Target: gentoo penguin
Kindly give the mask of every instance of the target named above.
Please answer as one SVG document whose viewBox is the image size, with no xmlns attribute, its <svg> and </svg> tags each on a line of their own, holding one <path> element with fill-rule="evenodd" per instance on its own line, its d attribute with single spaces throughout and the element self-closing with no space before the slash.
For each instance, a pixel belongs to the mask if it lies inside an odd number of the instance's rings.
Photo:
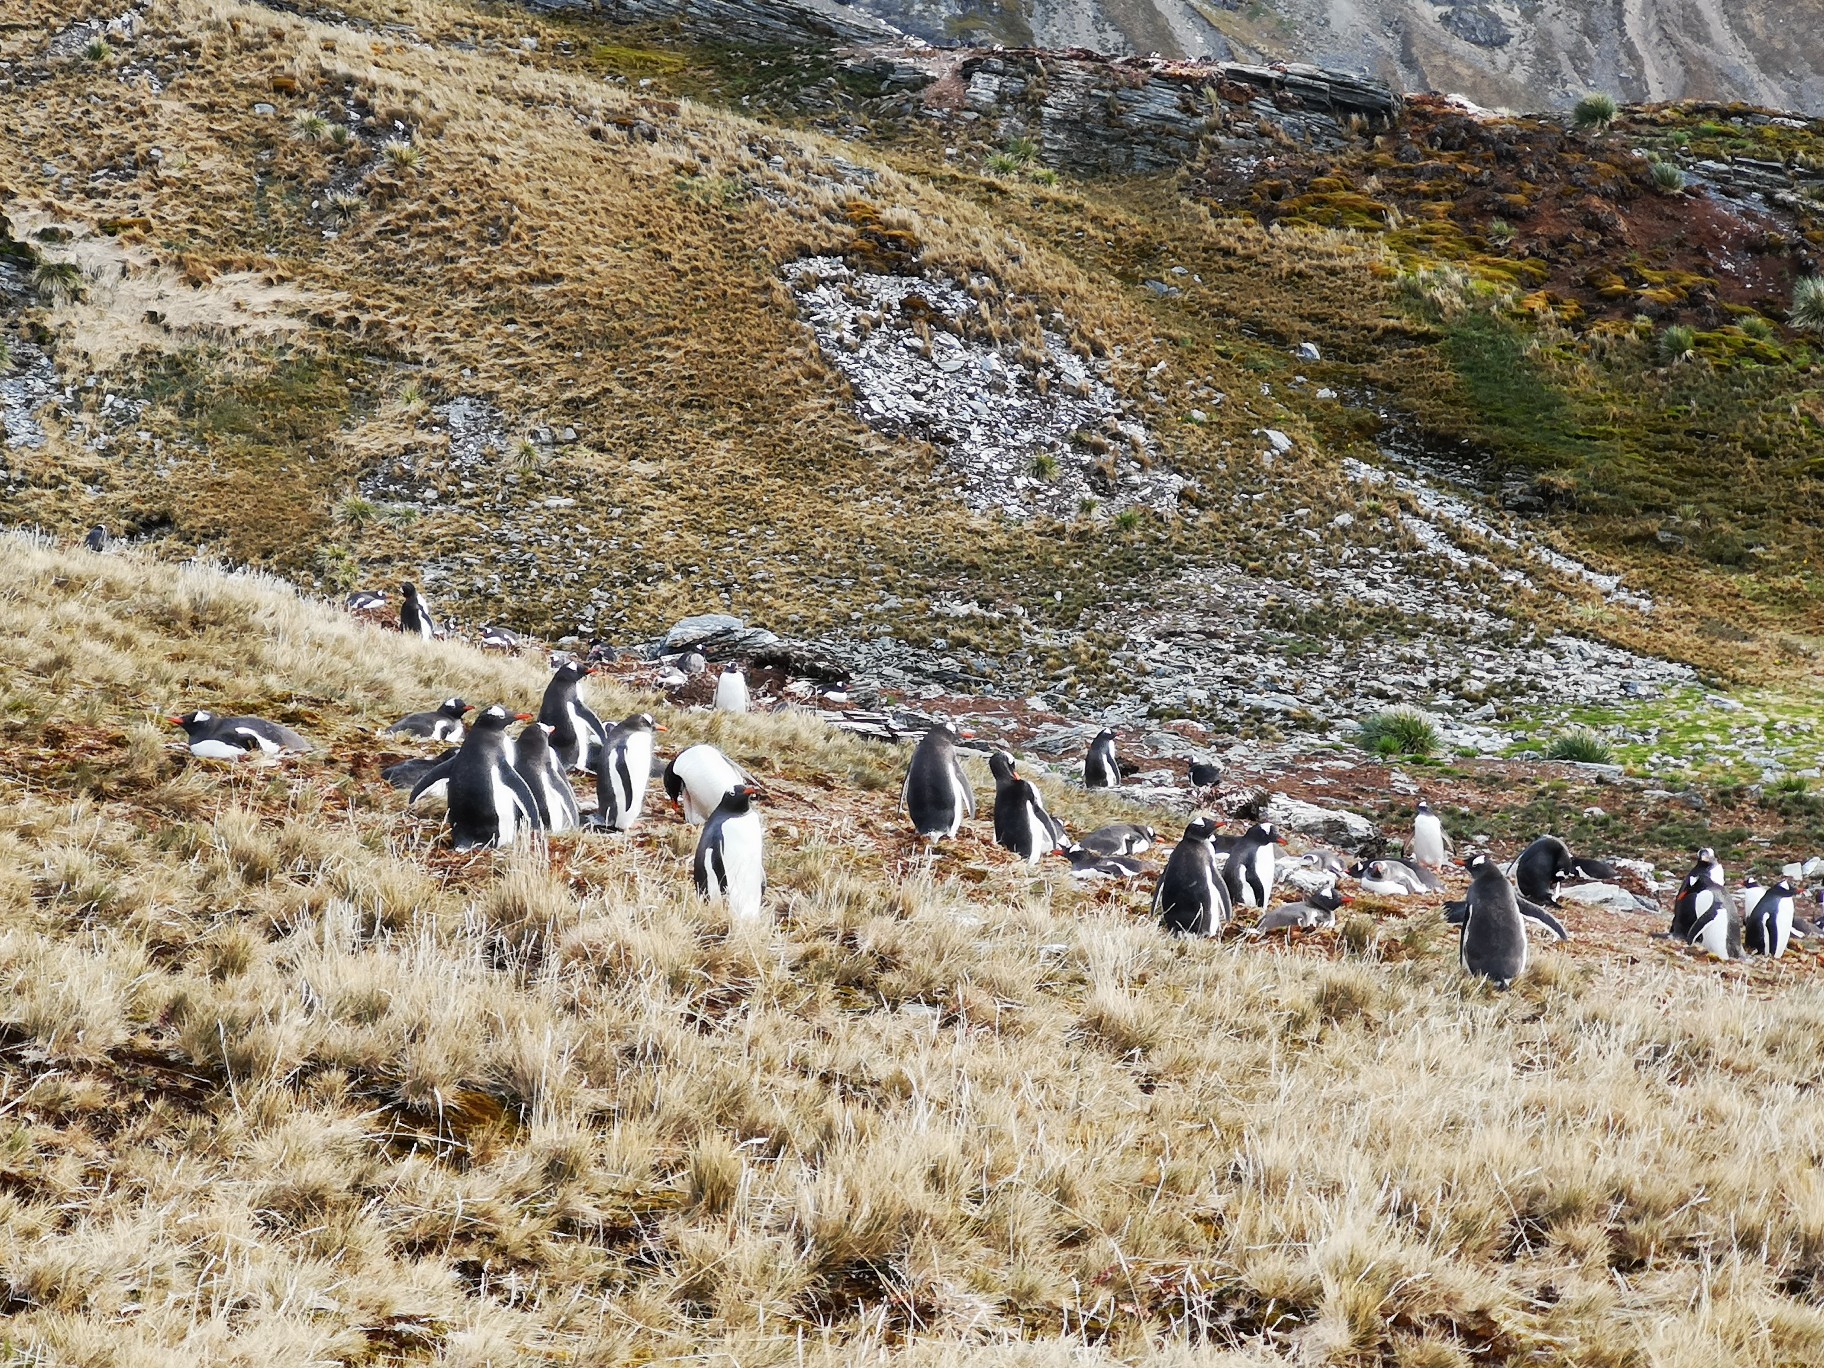
<svg viewBox="0 0 1824 1368">
<path fill-rule="evenodd" d="M 1514 881 L 1521 896 L 1540 905 L 1554 907 L 1559 906 L 1557 894 L 1563 880 L 1576 872 L 1572 855 L 1565 843 L 1554 836 L 1546 835 L 1538 838 L 1526 847 L 1515 864 Z"/>
<path fill-rule="evenodd" d="M 1148 868 L 1132 856 L 1118 854 L 1102 855 L 1079 844 L 1072 847 L 1064 853 L 1071 866 L 1073 877 L 1084 880 L 1106 879 L 1129 880 L 1141 877 Z"/>
<path fill-rule="evenodd" d="M 1534 921 L 1550 930 L 1558 940 L 1570 940 L 1570 933 L 1551 911 L 1536 904 L 1516 893 L 1515 899 L 1518 910 L 1523 918 Z M 1467 915 L 1468 900 L 1466 899 L 1447 902 L 1444 907 L 1444 919 L 1447 924 L 1461 927 Z"/>
<path fill-rule="evenodd" d="M 1119 787 L 1122 778 L 1120 765 L 1115 750 L 1115 732 L 1105 728 L 1098 733 L 1091 743 L 1085 762 L 1084 783 L 1086 788 L 1095 789 Z"/>
<path fill-rule="evenodd" d="M 594 639 L 584 657 L 586 662 L 593 665 L 613 663 L 619 659 L 620 653 L 610 642 L 600 639 Z"/>
<path fill-rule="evenodd" d="M 1459 961 L 1468 974 L 1489 980 L 1497 988 L 1506 991 L 1526 967 L 1528 956 L 1527 936 L 1513 885 L 1494 862 L 1484 854 L 1476 854 L 1464 863 L 1472 877 L 1460 932 Z"/>
<path fill-rule="evenodd" d="M 405 760 L 382 769 L 380 776 L 394 788 L 411 790 L 422 776 L 453 758 L 457 752 L 455 748 L 451 748 L 433 757 L 417 757 Z"/>
<path fill-rule="evenodd" d="M 190 752 L 200 758 L 241 760 L 253 753 L 275 756 L 280 754 L 310 752 L 314 747 L 296 732 L 282 725 L 247 716 L 218 716 L 205 710 L 196 710 L 184 715 L 167 717 L 167 722 L 184 730 L 188 736 Z"/>
<path fill-rule="evenodd" d="M 1421 891 L 1417 878 L 1390 860 L 1377 860 L 1356 866 L 1351 871 L 1365 893 L 1380 897 L 1404 898 Z"/>
<path fill-rule="evenodd" d="M 581 699 L 580 682 L 594 670 L 585 663 L 567 659 L 557 666 L 542 698 L 537 720 L 551 725 L 550 741 L 552 748 L 567 770 L 597 771 L 601 750 L 608 731 L 599 718 Z"/>
<path fill-rule="evenodd" d="M 514 767 L 531 791 L 541 820 L 547 832 L 575 831 L 580 825 L 580 813 L 575 794 L 564 770 L 549 745 L 550 725 L 531 721 L 523 728 L 515 742 Z"/>
<path fill-rule="evenodd" d="M 1672 938 L 1689 942 L 1698 917 L 1708 910 L 1717 899 L 1724 897 L 1724 873 L 1711 848 L 1705 847 L 1698 852 L 1695 862 L 1675 897 L 1669 934 Z"/>
<path fill-rule="evenodd" d="M 953 838 L 966 818 L 975 817 L 974 796 L 954 747 L 960 735 L 950 722 L 940 722 L 928 730 L 913 752 L 901 795 L 916 832 L 929 841 Z"/>
<path fill-rule="evenodd" d="M 352 613 L 361 614 L 376 611 L 384 607 L 386 603 L 386 593 L 378 590 L 358 590 L 349 594 L 345 600 L 345 607 Z"/>
<path fill-rule="evenodd" d="M 1335 851 L 1327 848 L 1319 848 L 1305 853 L 1299 857 L 1299 863 L 1323 872 L 1340 876 L 1350 872 L 1342 855 Z"/>
<path fill-rule="evenodd" d="M 1689 943 L 1700 946 L 1713 958 L 1725 960 L 1742 958 L 1742 921 L 1731 897 L 1723 887 L 1705 884 L 1697 889 L 1693 900 L 1696 911 L 1687 939 Z"/>
<path fill-rule="evenodd" d="M 90 552 L 101 553 L 108 551 L 110 543 L 110 538 L 105 525 L 98 524 L 90 529 L 84 540 L 84 545 Z"/>
<path fill-rule="evenodd" d="M 460 698 L 454 697 L 445 700 L 434 710 L 420 712 L 408 715 L 384 730 L 383 735 L 403 735 L 415 738 L 457 744 L 462 740 L 464 730 L 463 717 L 474 707 Z"/>
<path fill-rule="evenodd" d="M 699 651 L 687 651 L 676 659 L 675 666 L 688 678 L 704 673 L 707 669 L 707 658 Z"/>
<path fill-rule="evenodd" d="M 1738 903 L 1744 922 L 1744 934 L 1751 938 L 1756 932 L 1755 908 L 1759 898 L 1766 891 L 1754 875 L 1743 876 L 1738 893 Z M 1757 953 L 1761 953 L 1750 938 L 1748 949 Z"/>
<path fill-rule="evenodd" d="M 503 627 L 488 624 L 481 631 L 478 644 L 482 649 L 515 652 L 521 648 L 522 642 L 518 635 Z"/>
<path fill-rule="evenodd" d="M 1156 885 L 1153 907 L 1163 929 L 1175 935 L 1218 936 L 1233 914 L 1230 896 L 1216 868 L 1211 840 L 1215 833 L 1215 822 L 1206 816 L 1192 820 L 1166 862 Z"/>
<path fill-rule="evenodd" d="M 1792 937 L 1795 918 L 1796 890 L 1789 879 L 1783 878 L 1762 891 L 1751 909 L 1746 912 L 1744 922 L 1744 941 L 1749 951 L 1775 958 L 1781 958 Z"/>
<path fill-rule="evenodd" d="M 1276 875 L 1275 847 L 1286 843 L 1273 824 L 1269 822 L 1251 826 L 1232 847 L 1222 874 L 1232 906 L 1265 910 L 1269 905 Z"/>
<path fill-rule="evenodd" d="M 436 637 L 436 624 L 424 601 L 420 598 L 418 588 L 410 582 L 402 585 L 403 599 L 400 610 L 400 630 L 409 635 L 415 635 L 427 640 Z"/>
<path fill-rule="evenodd" d="M 1334 925 L 1336 910 L 1352 900 L 1333 887 L 1307 895 L 1302 901 L 1282 904 L 1264 913 L 1252 930 L 1256 935 L 1294 927 L 1306 930 Z"/>
<path fill-rule="evenodd" d="M 1188 769 L 1188 777 L 1190 784 L 1194 789 L 1203 790 L 1216 787 L 1220 782 L 1222 772 L 1218 766 L 1208 761 L 1190 761 Z"/>
<path fill-rule="evenodd" d="M 1104 825 L 1085 835 L 1077 844 L 1077 848 L 1102 856 L 1130 856 L 1144 853 L 1158 841 L 1155 830 L 1149 826 L 1124 823 Z"/>
<path fill-rule="evenodd" d="M 993 813 L 995 842 L 1035 866 L 1048 854 L 1060 848 L 1059 829 L 1047 811 L 1036 785 L 1018 775 L 1013 756 L 999 751 L 989 761 L 996 784 Z"/>
<path fill-rule="evenodd" d="M 753 807 L 754 791 L 745 785 L 733 788 L 724 795 L 706 823 L 697 844 L 693 861 L 693 878 L 698 892 L 708 899 L 726 898 L 732 918 L 743 920 L 759 918 L 765 886 L 763 827 L 758 813 Z"/>
<path fill-rule="evenodd" d="M 597 778 L 598 809 L 595 823 L 614 831 L 629 831 L 641 815 L 654 757 L 654 732 L 664 729 L 649 714 L 641 713 L 627 718 L 607 734 Z"/>
<path fill-rule="evenodd" d="M 677 805 L 688 824 L 699 825 L 706 822 L 728 790 L 748 783 L 747 776 L 713 745 L 700 744 L 685 748 L 664 767 L 662 777 L 665 794 Z"/>
<path fill-rule="evenodd" d="M 1440 820 L 1424 799 L 1418 804 L 1413 823 L 1412 856 L 1419 863 L 1437 869 L 1444 864 L 1447 852 L 1447 842 Z"/>
<path fill-rule="evenodd" d="M 744 670 L 738 662 L 731 661 L 725 665 L 717 681 L 714 699 L 714 707 L 716 711 L 741 713 L 749 711 L 749 690 Z"/>
<path fill-rule="evenodd" d="M 531 720 L 528 714 L 513 715 L 497 704 L 480 711 L 456 755 L 421 775 L 409 798 L 413 803 L 433 788 L 445 788 L 454 848 L 460 850 L 511 844 L 522 830 L 542 830 L 535 795 L 513 765 L 513 743 L 506 730 L 512 719 Z"/>
</svg>

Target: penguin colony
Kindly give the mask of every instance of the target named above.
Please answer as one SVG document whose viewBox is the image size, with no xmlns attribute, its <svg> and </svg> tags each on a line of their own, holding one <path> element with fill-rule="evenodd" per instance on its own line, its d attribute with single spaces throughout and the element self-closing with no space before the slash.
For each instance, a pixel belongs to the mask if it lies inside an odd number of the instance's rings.
<svg viewBox="0 0 1824 1368">
<path fill-rule="evenodd" d="M 599 660 L 614 659 L 613 649 L 598 641 L 585 659 L 558 660 L 535 716 L 452 697 L 383 728 L 380 734 L 448 745 L 435 758 L 404 761 L 383 773 L 417 800 L 442 795 L 454 849 L 468 851 L 581 828 L 626 834 L 641 820 L 662 726 L 642 711 L 610 727 L 588 707 L 581 688 Z M 1331 927 L 1350 898 L 1339 885 L 1345 875 L 1375 897 L 1394 898 L 1441 892 L 1450 843 L 1439 816 L 1421 799 L 1414 814 L 1409 854 L 1348 863 L 1334 851 L 1315 849 L 1293 863 L 1304 898 L 1274 904 L 1273 894 L 1287 867 L 1284 837 L 1271 822 L 1256 822 L 1238 836 L 1223 836 L 1211 815 L 1195 816 L 1158 870 L 1138 859 L 1160 841 L 1151 826 L 1108 824 L 1074 842 L 1011 754 L 991 754 L 993 839 L 1030 867 L 1061 855 L 1078 879 L 1154 880 L 1152 911 L 1163 931 L 1180 936 L 1221 937 L 1244 910 L 1256 914 L 1249 936 Z M 1578 856 L 1549 834 L 1533 841 L 1506 870 L 1483 851 L 1460 861 L 1470 880 L 1464 897 L 1445 905 L 1445 920 L 1458 928 L 1458 958 L 1464 972 L 1506 991 L 1529 963 L 1528 921 L 1567 941 L 1570 935 L 1552 911 L 1567 877 L 1614 881 L 1618 872 L 1606 862 Z M 691 864 L 695 887 L 704 898 L 723 901 L 738 921 L 761 918 L 767 882 L 758 786 L 716 747 L 699 743 L 677 753 L 658 771 L 665 794 L 685 822 L 702 827 Z M 1789 877 L 1764 888 L 1751 877 L 1743 881 L 1739 904 L 1712 849 L 1704 848 L 1679 888 L 1666 937 L 1695 946 L 1717 959 L 1784 955 L 1794 938 L 1824 934 L 1797 911 L 1798 889 Z M 899 798 L 916 834 L 931 844 L 956 839 L 978 810 L 957 746 L 971 735 L 941 721 L 926 732 L 911 754 Z M 196 710 L 166 720 L 183 730 L 197 758 L 235 761 L 309 753 L 313 746 L 292 729 L 262 719 Z M 1082 770 L 1085 789 L 1116 789 L 1128 775 L 1106 728 L 1091 741 Z M 752 698 L 743 667 L 730 661 L 717 676 L 712 705 L 716 711 L 748 712 Z M 428 640 L 443 635 L 414 584 L 403 584 L 397 629 Z M 1188 767 L 1191 790 L 1201 798 L 1221 781 L 1217 767 L 1199 760 Z M 597 806 L 586 822 L 569 774 L 593 775 Z M 483 648 L 516 651 L 525 643 L 502 627 L 483 629 Z M 385 594 L 359 590 L 346 603 L 357 614 L 385 612 Z M 703 674 L 708 664 L 693 653 L 684 676 Z"/>
</svg>

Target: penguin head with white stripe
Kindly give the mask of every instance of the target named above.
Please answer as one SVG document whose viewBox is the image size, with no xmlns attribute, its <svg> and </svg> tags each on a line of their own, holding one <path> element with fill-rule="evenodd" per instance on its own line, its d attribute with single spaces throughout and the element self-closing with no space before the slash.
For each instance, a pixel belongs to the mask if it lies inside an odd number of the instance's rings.
<svg viewBox="0 0 1824 1368">
<path fill-rule="evenodd" d="M 474 705 L 469 704 L 459 697 L 452 697 L 445 700 L 439 705 L 438 712 L 455 720 L 459 720 L 469 711 L 473 710 Z"/>
<path fill-rule="evenodd" d="M 1195 819 L 1185 827 L 1183 840 L 1207 842 L 1213 840 L 1217 833 L 1215 819 L 1204 816 Z"/>
<path fill-rule="evenodd" d="M 556 676 L 575 682 L 595 673 L 593 667 L 587 663 L 570 658 L 560 659 L 554 657 L 553 662 Z"/>
<path fill-rule="evenodd" d="M 215 719 L 213 714 L 206 710 L 199 709 L 180 716 L 176 715 L 169 716 L 165 719 L 170 725 L 179 727 L 193 735 L 200 730 L 206 730 Z"/>
<path fill-rule="evenodd" d="M 668 729 L 657 723 L 650 713 L 642 713 L 628 717 L 622 725 L 638 731 L 649 732 L 663 731 Z"/>
<path fill-rule="evenodd" d="M 496 704 L 483 709 L 472 722 L 473 729 L 487 731 L 499 731 L 504 729 L 513 721 L 533 721 L 531 714 L 521 713 L 509 713 L 502 705 Z"/>
<path fill-rule="evenodd" d="M 1478 874 L 1484 869 L 1490 866 L 1491 862 L 1487 854 L 1479 852 L 1467 856 L 1462 862 L 1462 867 L 1473 875 Z"/>
<path fill-rule="evenodd" d="M 1110 743 L 1115 742 L 1116 736 L 1115 731 L 1105 728 L 1097 733 L 1092 742 L 1092 745 L 1099 745 L 1105 742 Z"/>
<path fill-rule="evenodd" d="M 1018 778 L 1016 762 L 1008 752 L 999 751 L 990 757 L 989 765 L 992 774 L 998 783 Z"/>
<path fill-rule="evenodd" d="M 733 661 L 729 661 L 723 666 L 722 673 L 725 675 L 739 675 L 743 673 L 743 667 L 739 662 Z"/>
</svg>

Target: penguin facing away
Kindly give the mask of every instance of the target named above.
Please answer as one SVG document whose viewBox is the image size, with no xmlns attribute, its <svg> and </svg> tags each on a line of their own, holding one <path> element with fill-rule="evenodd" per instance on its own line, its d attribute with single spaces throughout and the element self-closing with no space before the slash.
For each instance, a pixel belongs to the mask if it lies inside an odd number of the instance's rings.
<svg viewBox="0 0 1824 1368">
<path fill-rule="evenodd" d="M 990 767 L 996 782 L 993 819 L 996 842 L 1034 866 L 1059 847 L 1059 830 L 1054 824 L 1035 785 L 1020 776 L 1012 756 L 999 751 L 991 758 Z"/>
<path fill-rule="evenodd" d="M 384 730 L 383 735 L 400 735 L 453 744 L 460 742 L 464 733 L 463 718 L 474 707 L 457 696 L 444 700 L 436 709 L 408 715 Z"/>
<path fill-rule="evenodd" d="M 1233 916 L 1229 892 L 1217 870 L 1212 840 L 1216 833 L 1214 820 L 1202 816 L 1188 824 L 1178 845 L 1174 848 L 1158 878 L 1152 908 L 1165 932 L 1183 935 L 1217 936 Z"/>
<path fill-rule="evenodd" d="M 1447 856 L 1447 842 L 1441 821 L 1429 806 L 1428 802 L 1421 800 L 1418 805 L 1413 824 L 1412 855 L 1414 860 L 1435 869 L 1443 865 Z"/>
<path fill-rule="evenodd" d="M 529 714 L 510 714 L 498 704 L 484 709 L 475 719 L 463 743 L 454 756 L 423 774 L 411 791 L 411 803 L 439 785 L 445 789 L 454 849 L 461 850 L 513 844 L 520 832 L 543 830 L 534 793 L 514 767 L 514 746 L 506 730 L 512 720 L 531 721 Z"/>
<path fill-rule="evenodd" d="M 1275 847 L 1286 843 L 1272 822 L 1251 826 L 1232 847 L 1222 873 L 1232 906 L 1265 910 L 1269 904 L 1276 876 Z"/>
<path fill-rule="evenodd" d="M 575 794 L 564 770 L 549 745 L 549 725 L 531 721 L 520 732 L 515 743 L 514 767 L 532 792 L 539 816 L 546 830 L 553 833 L 575 830 L 580 824 L 580 813 Z"/>
<path fill-rule="evenodd" d="M 1120 765 L 1115 750 L 1115 735 L 1113 731 L 1105 728 L 1096 735 L 1091 744 L 1085 761 L 1084 782 L 1086 788 L 1095 789 L 1119 787 L 1122 778 Z"/>
<path fill-rule="evenodd" d="M 727 791 L 704 826 L 693 857 L 693 878 L 698 892 L 707 899 L 726 899 L 732 918 L 739 920 L 759 919 L 766 886 L 763 825 L 753 803 L 757 793 L 743 784 Z"/>
<path fill-rule="evenodd" d="M 84 545 L 88 551 L 98 553 L 105 553 L 110 547 L 110 537 L 105 525 L 97 524 L 89 530 L 84 540 Z"/>
<path fill-rule="evenodd" d="M 960 734 L 950 722 L 940 722 L 929 729 L 914 749 L 902 789 L 902 800 L 918 835 L 931 842 L 954 838 L 966 818 L 974 818 L 976 811 L 972 789 L 963 771 L 955 747 Z"/>
<path fill-rule="evenodd" d="M 1487 854 L 1476 854 L 1464 863 L 1472 877 L 1459 938 L 1459 960 L 1465 972 L 1488 980 L 1497 988 L 1505 992 L 1524 971 L 1528 960 L 1528 942 L 1513 884 Z"/>
<path fill-rule="evenodd" d="M 1795 918 L 1796 890 L 1789 878 L 1783 878 L 1762 891 L 1745 920 L 1745 940 L 1749 950 L 1774 958 L 1782 957 L 1793 935 Z"/>
<path fill-rule="evenodd" d="M 651 773 L 654 751 L 654 733 L 665 729 L 648 714 L 640 713 L 627 718 L 608 733 L 597 777 L 598 809 L 596 823 L 613 831 L 629 831 L 640 817 Z"/>
<path fill-rule="evenodd" d="M 409 582 L 402 585 L 402 601 L 400 611 L 400 630 L 407 635 L 414 635 L 426 640 L 434 638 L 436 634 L 436 624 L 427 606 L 422 599 L 416 586 Z"/>
<path fill-rule="evenodd" d="M 244 759 L 254 753 L 272 756 L 290 753 L 306 753 L 315 748 L 299 734 L 285 726 L 249 716 L 221 716 L 199 709 L 183 715 L 166 717 L 167 723 L 185 730 L 192 754 L 205 759 Z"/>
<path fill-rule="evenodd" d="M 597 772 L 602 748 L 608 732 L 601 720 L 581 699 L 581 681 L 594 671 L 586 664 L 567 659 L 557 666 L 542 698 L 537 720 L 552 725 L 549 742 L 566 769 Z"/>
<path fill-rule="evenodd" d="M 744 670 L 738 662 L 730 661 L 724 667 L 717 681 L 713 707 L 718 711 L 743 713 L 749 711 L 750 695 Z"/>
<path fill-rule="evenodd" d="M 662 776 L 663 788 L 668 798 L 677 805 L 686 822 L 693 825 L 705 824 L 729 789 L 749 783 L 747 776 L 715 746 L 704 743 L 685 748 L 664 767 Z"/>
</svg>

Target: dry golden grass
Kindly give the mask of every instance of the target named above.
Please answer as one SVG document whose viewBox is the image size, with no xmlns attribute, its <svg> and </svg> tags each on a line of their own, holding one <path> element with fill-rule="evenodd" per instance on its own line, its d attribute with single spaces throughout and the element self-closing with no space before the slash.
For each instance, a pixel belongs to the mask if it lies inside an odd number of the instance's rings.
<svg viewBox="0 0 1824 1368">
<path fill-rule="evenodd" d="M 688 892 L 688 832 L 656 815 L 629 841 L 562 837 L 550 849 L 457 857 L 377 779 L 373 726 L 445 693 L 530 703 L 542 669 L 362 627 L 272 581 L 7 540 L 0 564 L 0 1287 L 20 1361 L 134 1365 L 257 1362 L 1006 1364 L 1801 1365 L 1824 1359 L 1818 1029 L 1824 998 L 1811 978 L 1771 993 L 1666 961 L 1570 960 L 1549 950 L 1510 996 L 1466 984 L 1442 935 L 1394 960 L 1165 939 L 1142 914 L 1143 894 L 1088 898 L 969 842 L 930 866 L 892 809 L 898 753 L 832 735 L 808 717 L 666 714 L 673 745 L 712 736 L 767 780 L 775 926 L 739 929 Z M 294 765 L 240 768 L 194 762 L 155 725 L 157 713 L 197 702 L 292 720 L 325 748 Z"/>
</svg>

